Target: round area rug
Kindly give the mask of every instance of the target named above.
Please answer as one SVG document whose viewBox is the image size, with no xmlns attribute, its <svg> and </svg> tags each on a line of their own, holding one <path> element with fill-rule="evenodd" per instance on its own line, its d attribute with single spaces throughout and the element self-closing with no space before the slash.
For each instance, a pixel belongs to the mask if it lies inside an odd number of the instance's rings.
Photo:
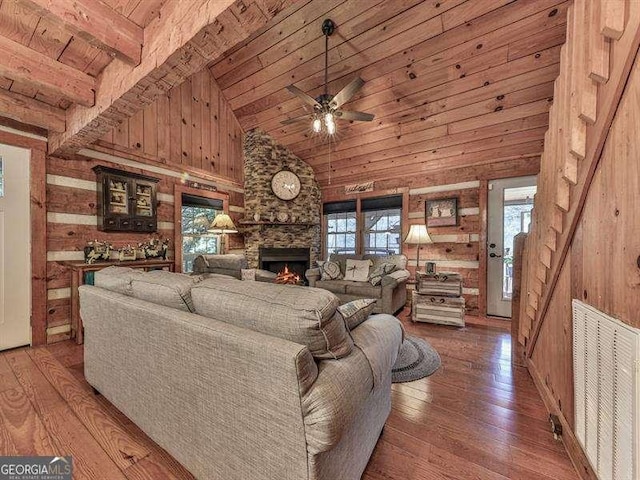
<svg viewBox="0 0 640 480">
<path fill-rule="evenodd" d="M 393 383 L 398 383 L 414 381 L 428 376 L 434 373 L 441 365 L 441 358 L 435 349 L 424 339 L 414 336 L 406 336 L 397 359 L 392 370 L 392 379 Z"/>
</svg>

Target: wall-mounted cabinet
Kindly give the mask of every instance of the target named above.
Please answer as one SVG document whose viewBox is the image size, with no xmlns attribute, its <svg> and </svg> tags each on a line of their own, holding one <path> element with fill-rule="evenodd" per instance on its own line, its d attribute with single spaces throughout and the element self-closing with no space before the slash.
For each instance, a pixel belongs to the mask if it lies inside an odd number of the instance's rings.
<svg viewBox="0 0 640 480">
<path fill-rule="evenodd" d="M 156 194 L 158 179 L 102 166 L 97 166 L 93 168 L 97 175 L 98 205 L 98 230 L 103 231 L 155 232 L 157 228 L 157 203 Z"/>
</svg>

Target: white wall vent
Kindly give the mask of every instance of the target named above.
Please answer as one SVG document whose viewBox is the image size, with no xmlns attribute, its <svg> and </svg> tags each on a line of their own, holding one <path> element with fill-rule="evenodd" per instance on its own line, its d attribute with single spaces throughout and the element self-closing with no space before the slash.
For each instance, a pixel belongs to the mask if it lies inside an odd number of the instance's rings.
<svg viewBox="0 0 640 480">
<path fill-rule="evenodd" d="M 573 360 L 574 370 L 575 432 L 599 480 L 639 480 L 640 474 L 640 330 L 631 327 L 611 317 L 584 303 L 573 299 Z"/>
</svg>

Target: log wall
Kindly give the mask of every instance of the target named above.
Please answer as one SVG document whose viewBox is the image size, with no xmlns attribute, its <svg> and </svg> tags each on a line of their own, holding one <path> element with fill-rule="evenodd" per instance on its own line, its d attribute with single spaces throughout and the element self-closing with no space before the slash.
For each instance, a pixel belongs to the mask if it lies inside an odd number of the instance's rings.
<svg viewBox="0 0 640 480">
<path fill-rule="evenodd" d="M 486 206 L 488 181 L 492 179 L 531 175 L 536 175 L 539 170 L 539 158 L 530 158 L 504 162 L 500 164 L 487 165 L 453 170 L 426 175 L 392 178 L 375 182 L 373 194 L 386 195 L 396 193 L 409 188 L 408 205 L 403 206 L 408 210 L 408 224 L 425 222 L 425 201 L 438 198 L 454 197 L 458 199 L 459 221 L 456 227 L 430 227 L 429 232 L 434 244 L 422 246 L 420 252 L 421 269 L 425 261 L 434 261 L 438 271 L 447 271 L 460 273 L 463 278 L 463 294 L 465 298 L 468 314 L 486 314 Z M 336 187 L 328 186 L 323 189 L 323 202 L 354 198 L 354 196 L 345 194 L 345 187 L 341 185 Z M 409 269 L 413 274 L 417 258 L 416 247 L 402 244 L 402 252 L 409 257 Z"/>
<path fill-rule="evenodd" d="M 70 335 L 70 272 L 58 262 L 68 260 L 83 260 L 83 249 L 87 242 L 95 239 L 108 241 L 117 247 L 146 241 L 150 234 L 98 232 L 97 227 L 97 210 L 96 175 L 91 169 L 98 164 L 159 178 L 158 189 L 158 235 L 171 238 L 171 259 L 173 255 L 175 227 L 174 220 L 174 186 L 188 181 L 213 186 L 220 192 L 229 193 L 229 212 L 236 221 L 243 216 L 244 208 L 242 140 L 242 131 L 207 70 L 197 74 L 128 120 L 124 121 L 90 149 L 62 158 L 51 156 L 47 158 L 46 194 L 47 198 L 47 243 L 46 248 L 47 270 L 47 343 L 68 339 Z M 243 244 L 241 235 L 229 235 L 229 249 L 243 249 Z"/>
</svg>

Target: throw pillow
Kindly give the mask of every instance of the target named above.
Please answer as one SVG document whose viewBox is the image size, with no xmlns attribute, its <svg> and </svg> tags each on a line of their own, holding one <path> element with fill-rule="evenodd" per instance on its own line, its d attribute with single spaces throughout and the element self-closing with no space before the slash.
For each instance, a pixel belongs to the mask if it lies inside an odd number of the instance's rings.
<svg viewBox="0 0 640 480">
<path fill-rule="evenodd" d="M 397 265 L 390 263 L 381 263 L 372 269 L 369 275 L 369 282 L 374 286 L 380 285 L 383 276 L 393 272 L 397 269 Z"/>
<path fill-rule="evenodd" d="M 373 299 L 364 298 L 352 301 L 338 307 L 338 311 L 342 316 L 349 331 L 351 331 L 366 320 L 374 309 L 377 300 Z"/>
<path fill-rule="evenodd" d="M 317 264 L 320 269 L 321 273 L 321 281 L 334 280 L 339 280 L 343 278 L 340 268 L 339 264 L 334 262 L 328 261 L 318 261 Z"/>
<path fill-rule="evenodd" d="M 245 281 L 255 281 L 256 279 L 256 269 L 241 269 L 241 279 Z"/>
<path fill-rule="evenodd" d="M 344 279 L 347 280 L 361 282 L 367 282 L 369 275 L 369 269 L 371 265 L 371 260 L 357 260 L 347 259 L 346 264 Z"/>
</svg>

